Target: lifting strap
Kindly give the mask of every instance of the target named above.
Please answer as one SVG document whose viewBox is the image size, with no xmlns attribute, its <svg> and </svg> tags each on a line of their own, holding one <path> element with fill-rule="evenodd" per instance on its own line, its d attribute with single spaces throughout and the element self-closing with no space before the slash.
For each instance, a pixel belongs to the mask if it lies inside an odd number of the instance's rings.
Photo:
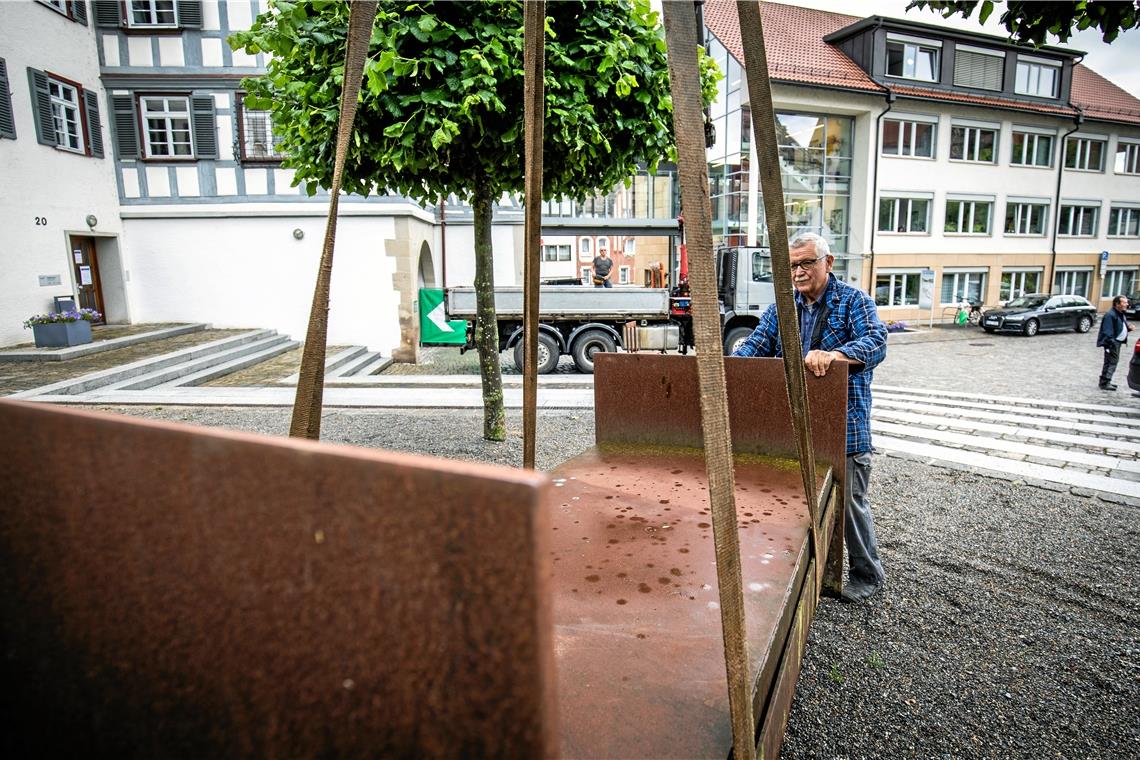
<svg viewBox="0 0 1140 760">
<path fill-rule="evenodd" d="M 523 467 L 535 469 L 537 398 L 537 347 L 538 343 L 540 254 L 544 113 L 544 50 L 545 0 L 532 0 L 524 3 L 524 132 L 525 150 L 524 239 L 524 336 L 523 387 Z"/>
<path fill-rule="evenodd" d="M 806 394 L 806 383 L 801 341 L 790 268 L 786 221 L 774 115 L 759 3 L 754 0 L 738 0 L 737 5 L 752 123 L 758 160 L 761 188 L 767 226 L 780 339 L 793 426 L 799 455 L 801 472 L 810 521 L 810 534 L 813 553 L 816 559 L 816 589 L 820 586 L 825 563 L 822 542 L 809 411 Z M 837 462 L 832 466 L 843 467 L 846 462 Z"/>
<path fill-rule="evenodd" d="M 322 408 L 330 289 L 339 197 L 346 157 L 351 138 L 365 62 L 369 50 L 373 24 L 377 10 L 377 2 L 370 0 L 356 0 L 350 4 L 347 46 L 342 88 L 332 184 L 329 190 L 330 202 L 322 251 L 306 337 L 289 434 L 293 437 L 319 439 Z"/>
<path fill-rule="evenodd" d="M 696 16 L 693 3 L 665 2 L 663 6 L 673 109 L 673 121 L 686 226 L 693 323 L 698 374 L 702 424 L 716 560 L 723 639 L 733 737 L 733 756 L 739 760 L 752 760 L 755 756 L 755 729 L 746 635 L 738 527 L 735 503 L 734 467 L 730 434 L 721 329 L 712 245 L 710 198 L 698 65 Z"/>
</svg>

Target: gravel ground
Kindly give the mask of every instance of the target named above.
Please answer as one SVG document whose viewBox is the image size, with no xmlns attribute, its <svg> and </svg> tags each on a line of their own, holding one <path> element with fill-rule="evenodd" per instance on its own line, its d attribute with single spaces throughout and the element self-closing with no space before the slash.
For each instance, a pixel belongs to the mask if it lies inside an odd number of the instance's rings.
<svg viewBox="0 0 1140 760">
<path fill-rule="evenodd" d="M 1140 602 L 1138 596 L 1140 521 L 1132 508 L 892 457 L 876 456 L 871 492 L 889 581 L 882 594 L 866 606 L 848 606 L 827 599 L 818 608 L 791 713 L 783 758 L 1140 758 Z M 466 411 L 382 411 L 328 411 L 321 427 L 324 440 L 505 464 L 521 461 L 521 416 L 509 414 L 510 439 L 502 445 L 482 442 L 480 414 Z M 281 435 L 288 429 L 288 410 L 170 408 L 118 410 L 136 415 Z M 538 465 L 548 469 L 589 447 L 594 439 L 591 413 L 540 413 Z"/>
</svg>

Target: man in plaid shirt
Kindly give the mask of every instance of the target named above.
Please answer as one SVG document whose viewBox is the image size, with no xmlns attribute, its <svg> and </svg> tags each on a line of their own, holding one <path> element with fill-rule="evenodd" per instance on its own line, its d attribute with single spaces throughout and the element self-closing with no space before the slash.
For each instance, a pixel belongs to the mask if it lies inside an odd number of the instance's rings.
<svg viewBox="0 0 1140 760">
<path fill-rule="evenodd" d="M 874 369 L 886 356 L 887 331 L 877 314 L 874 302 L 865 293 L 838 280 L 831 274 L 834 259 L 826 239 L 811 233 L 803 233 L 790 240 L 789 250 L 804 360 L 807 371 L 822 377 L 834 361 L 848 361 L 846 537 L 850 564 L 849 581 L 842 594 L 844 601 L 862 602 L 879 592 L 885 577 L 879 554 L 867 492 L 871 469 L 871 385 Z M 777 357 L 782 356 L 775 305 L 764 311 L 757 328 L 732 355 L 746 357 Z"/>
</svg>

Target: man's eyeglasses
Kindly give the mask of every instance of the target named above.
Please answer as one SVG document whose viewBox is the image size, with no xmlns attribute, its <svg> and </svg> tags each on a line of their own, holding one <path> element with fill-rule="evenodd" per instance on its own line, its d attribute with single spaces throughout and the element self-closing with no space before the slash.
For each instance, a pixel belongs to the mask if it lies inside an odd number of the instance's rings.
<svg viewBox="0 0 1140 760">
<path fill-rule="evenodd" d="M 814 258 L 796 262 L 791 262 L 790 269 L 793 274 L 798 268 L 806 271 L 815 266 L 820 261 L 825 258 L 825 256 Z"/>
</svg>

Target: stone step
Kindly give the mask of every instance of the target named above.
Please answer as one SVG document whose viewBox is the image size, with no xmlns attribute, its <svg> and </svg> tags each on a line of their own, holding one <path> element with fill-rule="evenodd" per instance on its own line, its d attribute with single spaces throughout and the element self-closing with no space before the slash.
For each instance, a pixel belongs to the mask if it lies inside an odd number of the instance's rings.
<svg viewBox="0 0 1140 760">
<path fill-rule="evenodd" d="M 109 386 L 165 368 L 210 355 L 275 335 L 275 331 L 262 329 L 250 331 L 214 341 L 143 359 L 127 364 L 91 373 L 13 394 L 9 398 L 28 398 L 44 395 L 74 395 Z"/>
<path fill-rule="evenodd" d="M 362 356 L 368 353 L 367 348 L 363 346 L 352 346 L 327 359 L 325 365 L 325 377 L 336 376 L 343 373 L 347 367 L 354 365 Z"/>
<path fill-rule="evenodd" d="M 278 336 L 278 340 L 272 342 L 255 352 L 246 354 L 222 363 L 212 366 L 151 387 L 161 389 L 197 386 L 255 365 L 297 348 L 301 342 L 291 340 L 286 336 Z"/>
<path fill-rule="evenodd" d="M 381 367 L 386 366 L 390 359 L 382 356 L 379 352 L 368 352 L 346 367 L 335 376 L 340 377 L 366 377 L 370 375 Z"/>
<path fill-rule="evenodd" d="M 1110 413 L 1115 415 L 1140 419 L 1140 411 L 1135 407 L 1099 404 L 1032 399 L 965 392 L 922 389 L 879 384 L 872 385 L 873 392 L 894 392 L 927 396 L 940 401 L 949 398 L 976 400 L 1021 406 L 1050 408 L 1092 412 L 1101 414 Z"/>
<path fill-rule="evenodd" d="M 210 368 L 218 366 L 262 351 L 289 341 L 288 337 L 278 335 L 274 330 L 271 334 L 258 340 L 237 345 L 177 364 L 159 369 L 106 386 L 106 390 L 143 390 L 168 383 L 176 384 L 177 380 Z"/>
<path fill-rule="evenodd" d="M 1100 436 L 1122 437 L 1129 440 L 1140 440 L 1140 430 L 1116 424 L 1101 424 L 1085 423 L 1072 420 L 1050 419 L 1022 413 L 1010 413 L 960 408 L 951 409 L 938 404 L 894 400 L 880 397 L 875 399 L 874 406 L 876 410 L 895 410 L 917 412 L 949 419 L 955 418 L 1014 425 L 1039 429 L 1053 429 L 1092 434 Z"/>
<path fill-rule="evenodd" d="M 393 361 L 392 357 L 382 356 L 378 351 L 371 361 L 360 366 L 352 376 L 358 378 L 362 378 L 366 379 L 371 377 L 387 368 Z"/>
<path fill-rule="evenodd" d="M 1061 420 L 1065 419 L 1089 423 L 1106 423 L 1140 431 L 1140 418 L 1123 415 L 1104 414 L 1091 410 L 1072 411 L 1058 408 L 1052 405 L 1018 405 L 958 399 L 889 391 L 880 391 L 875 394 L 876 399 L 888 399 L 898 401 L 911 401 L 919 403 L 929 403 L 934 402 L 951 413 L 956 409 L 977 409 L 988 411 L 1046 417 Z"/>
</svg>

